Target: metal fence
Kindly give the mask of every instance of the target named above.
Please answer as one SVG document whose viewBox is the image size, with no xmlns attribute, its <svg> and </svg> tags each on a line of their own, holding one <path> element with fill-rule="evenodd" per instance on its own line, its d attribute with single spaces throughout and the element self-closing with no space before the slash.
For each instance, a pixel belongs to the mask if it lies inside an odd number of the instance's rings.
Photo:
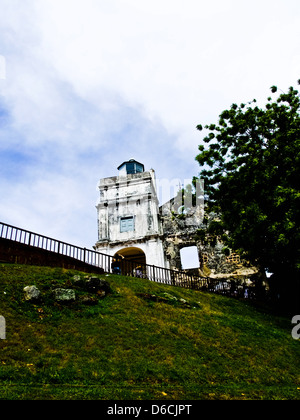
<svg viewBox="0 0 300 420">
<path fill-rule="evenodd" d="M 230 295 L 230 287 L 227 282 L 198 276 L 184 271 L 177 270 L 173 270 L 153 265 L 145 264 L 126 259 L 101 253 L 97 251 L 80 247 L 48 237 L 10 225 L 0 222 L 0 238 L 20 243 L 29 246 L 42 249 L 51 252 L 64 256 L 70 257 L 89 265 L 103 269 L 107 273 L 112 273 L 148 279 L 155 282 L 206 291 Z"/>
</svg>

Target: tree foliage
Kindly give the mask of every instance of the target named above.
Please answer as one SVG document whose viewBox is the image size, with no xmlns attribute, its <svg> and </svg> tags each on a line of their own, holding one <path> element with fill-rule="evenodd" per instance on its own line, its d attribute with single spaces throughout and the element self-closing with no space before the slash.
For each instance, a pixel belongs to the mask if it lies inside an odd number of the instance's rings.
<svg viewBox="0 0 300 420">
<path fill-rule="evenodd" d="M 287 93 L 278 94 L 276 85 L 270 89 L 274 97 L 269 97 L 265 108 L 260 108 L 255 100 L 245 104 L 235 104 L 220 114 L 218 123 L 205 126 L 207 133 L 199 147 L 200 152 L 196 158 L 201 167 L 200 178 L 204 179 L 207 201 L 214 210 L 220 212 L 224 229 L 230 232 L 229 246 L 245 254 L 253 262 L 275 273 L 287 270 L 300 273 L 300 235 L 299 231 L 300 213 L 300 100 L 298 91 L 291 86 Z M 202 126 L 198 125 L 197 130 L 203 130 Z"/>
</svg>

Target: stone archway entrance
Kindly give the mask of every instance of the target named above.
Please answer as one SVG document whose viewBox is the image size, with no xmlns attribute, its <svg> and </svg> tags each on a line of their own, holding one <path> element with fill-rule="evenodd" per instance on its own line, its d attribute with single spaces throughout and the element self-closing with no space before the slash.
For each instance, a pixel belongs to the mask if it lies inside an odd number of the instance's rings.
<svg viewBox="0 0 300 420">
<path fill-rule="evenodd" d="M 126 275 L 130 275 L 139 276 L 139 272 L 141 277 L 147 271 L 145 266 L 146 262 L 146 256 L 144 252 L 140 248 L 134 247 L 127 247 L 129 248 L 124 248 L 115 253 L 114 257 L 119 263 L 121 274 Z"/>
<path fill-rule="evenodd" d="M 127 259 L 128 260 L 133 261 L 139 263 L 146 264 L 146 256 L 144 252 L 139 248 L 135 247 L 127 247 L 129 248 L 124 248 L 118 251 L 115 255 L 116 256 L 117 254 Z"/>
</svg>

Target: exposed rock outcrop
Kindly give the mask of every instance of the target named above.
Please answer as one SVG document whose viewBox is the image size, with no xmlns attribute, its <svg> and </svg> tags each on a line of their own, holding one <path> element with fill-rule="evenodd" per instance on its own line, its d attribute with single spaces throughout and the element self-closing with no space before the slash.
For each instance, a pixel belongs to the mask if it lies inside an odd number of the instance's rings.
<svg viewBox="0 0 300 420">
<path fill-rule="evenodd" d="M 33 302 L 39 301 L 41 297 L 41 293 L 39 289 L 36 286 L 32 285 L 30 286 L 28 286 L 24 287 L 23 291 L 25 292 L 25 300 Z"/>
</svg>

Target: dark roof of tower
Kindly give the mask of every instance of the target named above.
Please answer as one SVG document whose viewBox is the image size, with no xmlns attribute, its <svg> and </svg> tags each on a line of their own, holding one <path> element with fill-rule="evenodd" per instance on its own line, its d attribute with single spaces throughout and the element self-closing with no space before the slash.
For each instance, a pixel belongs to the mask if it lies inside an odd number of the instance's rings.
<svg viewBox="0 0 300 420">
<path fill-rule="evenodd" d="M 119 170 L 121 167 L 128 163 L 134 163 L 132 162 L 139 164 L 137 165 L 141 165 L 143 168 L 143 172 L 144 170 L 144 166 L 143 164 L 139 162 L 134 159 L 129 159 L 131 160 L 125 161 L 120 165 L 119 166 L 117 169 Z"/>
</svg>

